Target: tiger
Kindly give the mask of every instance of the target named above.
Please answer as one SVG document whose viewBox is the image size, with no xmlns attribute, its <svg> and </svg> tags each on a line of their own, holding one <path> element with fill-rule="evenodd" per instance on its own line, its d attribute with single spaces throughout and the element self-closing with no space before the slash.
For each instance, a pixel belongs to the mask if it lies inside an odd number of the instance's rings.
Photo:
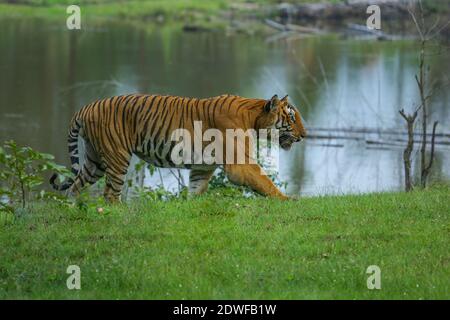
<svg viewBox="0 0 450 320">
<path fill-rule="evenodd" d="M 92 185 L 105 175 L 104 199 L 112 203 L 121 201 L 121 195 L 132 154 L 157 167 L 170 168 L 190 168 L 188 194 L 197 195 L 204 193 L 214 172 L 219 165 L 215 164 L 174 164 L 170 156 L 175 144 L 170 138 L 172 132 L 180 127 L 193 133 L 195 121 L 201 121 L 203 131 L 212 128 L 224 133 L 228 129 L 264 129 L 275 128 L 279 133 L 279 144 L 282 149 L 289 150 L 294 143 L 301 141 L 307 136 L 299 110 L 288 99 L 287 95 L 280 100 L 276 94 L 269 99 L 247 98 L 235 95 L 223 95 L 207 98 L 195 98 L 166 95 L 128 94 L 97 100 L 81 108 L 71 119 L 67 141 L 73 176 L 60 184 L 56 184 L 57 174 L 52 175 L 49 182 L 53 188 L 60 191 L 66 190 L 70 195 L 77 196 L 85 186 Z M 247 162 L 243 164 L 223 163 L 223 168 L 229 180 L 234 184 L 246 186 L 263 196 L 281 199 L 288 199 L 264 172 L 258 163 Z M 81 165 L 78 145 L 79 137 L 83 140 L 85 147 Z M 250 156 L 245 152 L 246 159 Z"/>
</svg>

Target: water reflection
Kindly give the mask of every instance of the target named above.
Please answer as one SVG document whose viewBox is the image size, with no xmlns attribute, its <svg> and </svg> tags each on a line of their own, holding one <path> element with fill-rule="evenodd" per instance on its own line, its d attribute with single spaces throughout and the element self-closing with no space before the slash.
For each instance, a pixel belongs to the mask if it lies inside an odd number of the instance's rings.
<svg viewBox="0 0 450 320">
<path fill-rule="evenodd" d="M 123 93 L 142 92 L 204 97 L 227 93 L 253 97 L 269 97 L 276 93 L 280 95 L 288 93 L 299 108 L 309 127 L 332 128 L 368 128 L 403 129 L 403 124 L 397 112 L 400 107 L 410 108 L 418 99 L 414 78 L 417 60 L 417 46 L 409 41 L 383 42 L 340 40 L 329 37 L 301 39 L 295 41 L 266 43 L 263 38 L 243 36 L 226 36 L 220 32 L 204 33 L 186 33 L 169 27 L 144 29 L 113 23 L 90 25 L 86 31 L 70 32 L 62 26 L 44 23 L 38 20 L 16 20 L 0 20 L 0 140 L 10 139 L 56 155 L 58 161 L 67 163 L 66 142 L 67 125 L 73 113 L 85 104 L 95 99 Z M 287 191 L 292 194 L 313 194 L 394 190 L 402 188 L 402 149 L 371 146 L 366 143 L 367 135 L 362 135 L 359 140 L 349 139 L 311 140 L 282 155 L 281 178 L 288 181 Z M 439 132 L 449 131 L 448 91 L 439 91 L 432 101 L 433 119 L 440 119 Z M 430 59 L 431 73 L 438 82 L 444 82 L 449 72 L 448 55 L 432 55 Z M 450 177 L 448 147 L 439 146 L 434 176 L 437 179 Z M 175 187 L 178 183 L 164 170 L 166 185 Z"/>
</svg>

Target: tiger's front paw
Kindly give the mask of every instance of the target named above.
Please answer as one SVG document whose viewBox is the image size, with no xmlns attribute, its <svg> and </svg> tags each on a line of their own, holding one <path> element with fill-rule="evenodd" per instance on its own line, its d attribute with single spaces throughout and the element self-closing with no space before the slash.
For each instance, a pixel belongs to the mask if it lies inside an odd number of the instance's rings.
<svg viewBox="0 0 450 320">
<path fill-rule="evenodd" d="M 293 195 L 289 196 L 287 200 L 292 201 L 299 201 L 301 199 L 300 196 L 301 195 Z"/>
<path fill-rule="evenodd" d="M 284 201 L 291 200 L 291 197 L 288 196 L 284 194 L 281 193 L 277 195 L 276 198 L 277 198 Z"/>
</svg>

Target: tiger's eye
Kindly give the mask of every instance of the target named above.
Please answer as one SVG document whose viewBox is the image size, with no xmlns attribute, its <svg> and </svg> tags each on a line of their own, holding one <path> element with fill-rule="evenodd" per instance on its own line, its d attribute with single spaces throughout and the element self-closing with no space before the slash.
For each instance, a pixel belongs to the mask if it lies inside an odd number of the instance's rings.
<svg viewBox="0 0 450 320">
<path fill-rule="evenodd" d="M 289 116 L 292 122 L 295 122 L 296 118 L 295 120 L 295 112 L 292 107 L 289 106 L 288 109 Z"/>
</svg>

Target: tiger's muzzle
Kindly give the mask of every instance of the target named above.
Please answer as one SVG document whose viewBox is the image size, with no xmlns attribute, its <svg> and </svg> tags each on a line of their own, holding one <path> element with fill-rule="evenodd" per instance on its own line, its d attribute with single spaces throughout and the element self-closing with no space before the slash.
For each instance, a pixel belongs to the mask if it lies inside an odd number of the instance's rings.
<svg viewBox="0 0 450 320">
<path fill-rule="evenodd" d="M 282 149 L 287 151 L 291 149 L 293 143 L 302 141 L 305 138 L 303 137 L 305 136 L 301 135 L 298 137 L 297 137 L 292 134 L 288 133 L 285 133 L 280 135 L 279 142 Z"/>
</svg>

